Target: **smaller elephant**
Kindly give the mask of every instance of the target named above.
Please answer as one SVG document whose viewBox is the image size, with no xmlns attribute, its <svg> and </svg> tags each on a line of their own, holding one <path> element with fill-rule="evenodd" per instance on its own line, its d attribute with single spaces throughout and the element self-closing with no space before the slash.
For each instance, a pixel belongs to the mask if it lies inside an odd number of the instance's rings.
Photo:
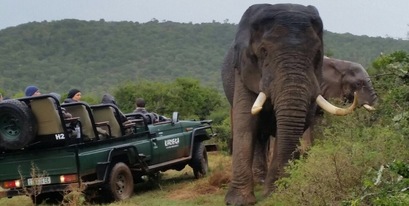
<svg viewBox="0 0 409 206">
<path fill-rule="evenodd" d="M 374 107 L 378 101 L 378 97 L 373 87 L 372 83 L 368 74 L 364 67 L 361 64 L 349 61 L 332 58 L 324 56 L 323 63 L 323 80 L 320 85 L 324 99 L 328 99 L 335 98 L 341 99 L 345 102 L 350 103 L 353 101 L 355 91 L 358 95 L 358 107 L 363 106 L 368 110 L 374 110 Z"/>
</svg>

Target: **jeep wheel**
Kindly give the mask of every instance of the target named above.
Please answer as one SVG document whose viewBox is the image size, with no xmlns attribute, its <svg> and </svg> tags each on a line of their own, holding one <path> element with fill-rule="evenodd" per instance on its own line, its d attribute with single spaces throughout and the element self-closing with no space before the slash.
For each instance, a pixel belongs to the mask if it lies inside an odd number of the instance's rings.
<svg viewBox="0 0 409 206">
<path fill-rule="evenodd" d="M 37 127 L 36 120 L 32 112 L 25 103 L 21 102 L 18 100 L 11 99 L 0 102 L 0 146 L 6 149 L 12 150 L 21 149 L 32 141 L 36 137 Z"/>
<path fill-rule="evenodd" d="M 195 142 L 194 145 L 194 147 L 192 159 L 190 165 L 192 167 L 195 178 L 198 179 L 203 177 L 207 174 L 208 168 L 208 160 L 206 148 L 203 143 L 204 142 Z"/>
<path fill-rule="evenodd" d="M 110 195 L 116 200 L 122 200 L 130 198 L 132 196 L 134 188 L 133 177 L 131 172 L 129 168 L 126 164 L 125 164 L 121 162 L 115 164 L 111 171 L 109 180 L 108 184 Z"/>
</svg>

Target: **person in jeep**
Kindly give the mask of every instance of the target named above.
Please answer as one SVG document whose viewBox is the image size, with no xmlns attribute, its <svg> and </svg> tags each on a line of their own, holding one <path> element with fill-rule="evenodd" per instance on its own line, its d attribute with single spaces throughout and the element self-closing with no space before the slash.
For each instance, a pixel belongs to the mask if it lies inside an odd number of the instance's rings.
<svg viewBox="0 0 409 206">
<path fill-rule="evenodd" d="M 71 89 L 68 93 L 67 97 L 64 101 L 64 103 L 66 103 L 79 102 L 81 98 L 81 91 L 77 89 Z"/>
<path fill-rule="evenodd" d="M 120 111 L 119 107 L 116 102 L 115 99 L 112 95 L 108 94 L 104 94 L 101 101 L 101 104 L 112 104 L 116 106 L 117 108 L 118 106 L 120 121 L 121 119 L 121 123 L 124 123 L 128 121 L 127 117 Z"/>
<path fill-rule="evenodd" d="M 165 121 L 168 121 L 169 119 L 162 115 L 159 115 L 153 112 L 148 112 L 145 107 L 146 104 L 144 99 L 142 98 L 137 98 L 135 102 L 136 108 L 133 112 L 135 113 L 150 114 L 150 113 L 154 116 L 153 123 Z"/>
<path fill-rule="evenodd" d="M 136 110 L 135 108 L 134 113 L 139 112 L 143 113 L 144 114 L 148 113 L 148 112 L 145 107 L 145 103 L 146 104 L 144 99 L 142 98 L 138 98 L 135 100 Z"/>
<path fill-rule="evenodd" d="M 25 95 L 26 97 L 37 96 L 41 95 L 40 90 L 39 91 L 38 87 L 34 86 L 27 86 L 25 90 Z"/>
</svg>

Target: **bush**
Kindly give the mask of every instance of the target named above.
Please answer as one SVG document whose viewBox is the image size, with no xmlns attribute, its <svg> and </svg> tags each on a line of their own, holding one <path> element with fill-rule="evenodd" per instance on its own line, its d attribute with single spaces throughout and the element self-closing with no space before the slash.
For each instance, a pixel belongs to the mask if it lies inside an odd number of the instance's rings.
<svg viewBox="0 0 409 206">
<path fill-rule="evenodd" d="M 135 83 L 128 82 L 120 86 L 115 90 L 114 94 L 121 109 L 125 112 L 132 112 L 135 108 L 134 102 L 137 97 L 145 98 L 147 110 L 166 116 L 170 116 L 174 111 L 178 111 L 182 119 L 205 119 L 222 104 L 221 96 L 215 89 L 207 87 L 201 86 L 198 80 L 187 78 L 180 78 L 175 80 L 175 82 L 153 82 L 143 81 Z"/>
<path fill-rule="evenodd" d="M 409 205 L 408 187 L 409 183 L 409 164 L 405 162 L 409 159 L 409 142 L 408 138 L 409 130 L 409 113 L 406 111 L 409 105 L 409 80 L 407 82 L 409 57 L 405 52 L 397 52 L 386 56 L 379 57 L 374 63 L 374 68 L 372 68 L 374 85 L 380 97 L 380 102 L 375 112 L 371 113 L 358 109 L 354 114 L 344 117 L 338 117 L 326 115 L 320 125 L 315 128 L 316 140 L 313 146 L 308 152 L 308 157 L 293 161 L 286 168 L 288 175 L 276 182 L 277 188 L 274 194 L 266 201 L 266 205 Z"/>
</svg>

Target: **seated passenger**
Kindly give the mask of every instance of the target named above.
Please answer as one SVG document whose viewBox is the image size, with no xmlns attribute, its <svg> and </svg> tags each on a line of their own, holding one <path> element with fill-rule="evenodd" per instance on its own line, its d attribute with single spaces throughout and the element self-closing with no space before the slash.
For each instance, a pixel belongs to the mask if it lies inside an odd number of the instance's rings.
<svg viewBox="0 0 409 206">
<path fill-rule="evenodd" d="M 133 113 L 139 112 L 143 114 L 149 114 L 150 112 L 147 111 L 145 107 L 145 100 L 142 98 L 137 98 L 135 102 L 136 108 L 133 112 L 135 112 Z M 156 118 L 152 120 L 153 122 L 154 123 L 163 121 L 167 121 L 169 119 L 161 115 L 159 115 L 155 113 L 152 112 L 150 113 Z"/>
<path fill-rule="evenodd" d="M 149 113 L 148 112 L 145 108 L 145 100 L 141 98 L 137 98 L 135 101 L 136 109 L 132 112 L 136 113 L 137 112 L 141 112 L 143 114 Z"/>
<path fill-rule="evenodd" d="M 41 95 L 40 91 L 39 90 L 36 86 L 30 86 L 26 87 L 25 91 L 25 95 L 26 97 L 37 96 Z"/>
<path fill-rule="evenodd" d="M 71 89 L 68 93 L 67 97 L 64 101 L 64 103 L 66 103 L 79 102 L 81 99 L 81 95 L 82 95 L 80 90 L 76 89 Z"/>
<path fill-rule="evenodd" d="M 121 123 L 125 123 L 127 120 L 128 122 L 128 120 L 124 114 L 120 111 L 118 105 L 116 103 L 115 99 L 112 95 L 108 94 L 104 94 L 101 101 L 102 104 L 112 104 L 118 107 L 119 113 L 119 115 Z"/>
<path fill-rule="evenodd" d="M 67 97 L 64 101 L 64 103 L 71 103 L 80 102 L 82 95 L 81 91 L 77 89 L 71 89 L 68 93 Z M 109 136 L 109 133 L 105 130 L 99 127 L 96 127 L 97 132 L 100 139 L 104 139 Z"/>
</svg>

